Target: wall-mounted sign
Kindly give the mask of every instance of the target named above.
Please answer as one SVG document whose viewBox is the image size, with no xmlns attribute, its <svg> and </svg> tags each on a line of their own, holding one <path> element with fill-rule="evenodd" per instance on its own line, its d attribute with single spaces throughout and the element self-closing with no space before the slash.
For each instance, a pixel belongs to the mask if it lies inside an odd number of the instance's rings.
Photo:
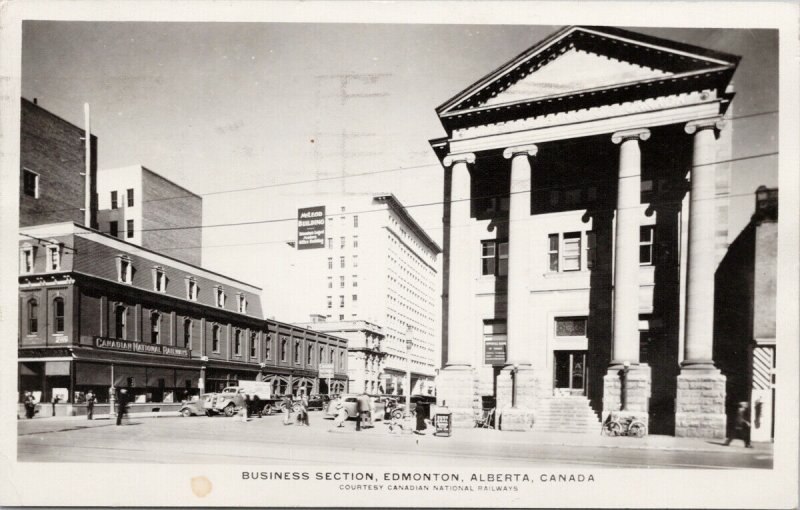
<svg viewBox="0 0 800 510">
<path fill-rule="evenodd" d="M 324 248 L 325 244 L 325 231 L 326 225 L 325 206 L 315 206 L 317 207 L 302 208 L 298 209 L 297 238 L 297 249 L 302 250 Z"/>
<path fill-rule="evenodd" d="M 133 342 L 102 337 L 94 337 L 94 346 L 101 349 L 148 354 L 186 357 L 190 357 L 190 351 L 185 348 L 156 344 L 149 344 L 138 342 Z"/>
<path fill-rule="evenodd" d="M 319 363 L 318 367 L 319 377 L 324 379 L 325 378 L 334 378 L 334 363 Z"/>
<path fill-rule="evenodd" d="M 499 339 L 485 339 L 485 364 L 494 365 L 502 365 L 506 363 L 507 353 L 507 338 L 503 337 Z"/>
</svg>

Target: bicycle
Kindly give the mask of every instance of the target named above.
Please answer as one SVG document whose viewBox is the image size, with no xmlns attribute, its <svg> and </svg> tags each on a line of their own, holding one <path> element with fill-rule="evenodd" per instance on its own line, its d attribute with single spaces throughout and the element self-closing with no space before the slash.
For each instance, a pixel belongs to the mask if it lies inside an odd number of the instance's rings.
<svg viewBox="0 0 800 510">
<path fill-rule="evenodd" d="M 630 415 L 621 417 L 619 413 L 611 412 L 602 425 L 601 433 L 614 437 L 619 436 L 632 436 L 640 438 L 647 434 L 647 427 L 643 422 Z"/>
</svg>

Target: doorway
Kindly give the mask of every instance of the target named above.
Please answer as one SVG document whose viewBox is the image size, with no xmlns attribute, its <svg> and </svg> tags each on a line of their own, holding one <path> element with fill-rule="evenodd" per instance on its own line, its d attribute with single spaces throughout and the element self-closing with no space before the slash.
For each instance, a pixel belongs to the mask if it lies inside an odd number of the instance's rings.
<svg viewBox="0 0 800 510">
<path fill-rule="evenodd" d="M 581 396 L 586 395 L 586 381 L 587 377 L 586 362 L 587 351 L 583 350 L 579 351 L 554 351 L 554 395 L 566 395 Z"/>
</svg>

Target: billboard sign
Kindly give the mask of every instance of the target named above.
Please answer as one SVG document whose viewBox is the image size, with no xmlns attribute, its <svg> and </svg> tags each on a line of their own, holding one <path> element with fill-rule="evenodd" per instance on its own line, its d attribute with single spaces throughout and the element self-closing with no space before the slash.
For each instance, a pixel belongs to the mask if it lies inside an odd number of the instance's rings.
<svg viewBox="0 0 800 510">
<path fill-rule="evenodd" d="M 326 225 L 325 206 L 315 206 L 317 207 L 302 208 L 298 209 L 298 217 L 297 250 L 324 248 L 325 244 L 325 229 Z"/>
<path fill-rule="evenodd" d="M 319 363 L 318 368 L 318 374 L 320 378 L 334 378 L 334 363 Z"/>
<path fill-rule="evenodd" d="M 485 363 L 492 365 L 502 365 L 506 363 L 507 349 L 507 338 L 504 336 L 498 339 L 485 340 Z"/>
</svg>

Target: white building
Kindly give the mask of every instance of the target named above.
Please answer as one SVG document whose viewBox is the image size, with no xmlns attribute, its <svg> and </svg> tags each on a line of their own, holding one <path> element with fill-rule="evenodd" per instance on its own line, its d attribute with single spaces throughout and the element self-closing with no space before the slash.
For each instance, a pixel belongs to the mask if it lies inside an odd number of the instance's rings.
<svg viewBox="0 0 800 510">
<path fill-rule="evenodd" d="M 404 393 L 403 384 L 406 370 L 407 340 L 411 338 L 410 361 L 413 393 L 431 393 L 436 368 L 440 367 L 439 358 L 440 282 L 437 267 L 437 256 L 442 250 L 422 229 L 393 194 L 359 194 L 311 197 L 298 204 L 298 209 L 325 206 L 325 232 L 315 234 L 317 248 L 301 249 L 300 240 L 292 251 L 294 284 L 280 287 L 281 301 L 292 302 L 295 323 L 307 321 L 311 315 L 322 315 L 326 323 L 325 331 L 336 335 L 336 329 L 330 323 L 341 322 L 343 333 L 354 321 L 366 321 L 379 327 L 382 333 L 378 391 Z M 363 364 L 354 359 L 351 352 L 350 361 L 355 366 Z M 275 272 L 287 269 L 275 267 Z M 365 388 L 350 388 L 359 392 Z M 361 381 L 371 379 L 358 376 Z"/>
</svg>

